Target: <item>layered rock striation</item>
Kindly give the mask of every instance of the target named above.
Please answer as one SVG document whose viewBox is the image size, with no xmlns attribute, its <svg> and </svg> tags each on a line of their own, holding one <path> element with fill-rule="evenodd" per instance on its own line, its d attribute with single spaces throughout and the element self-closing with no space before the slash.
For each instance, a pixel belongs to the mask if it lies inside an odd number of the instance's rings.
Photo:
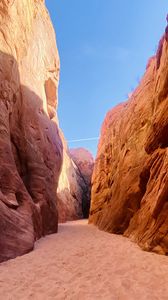
<svg viewBox="0 0 168 300">
<path fill-rule="evenodd" d="M 137 88 L 127 102 L 120 104 L 108 113 L 103 124 L 93 176 L 92 199 L 90 217 L 90 222 L 96 224 L 100 229 L 114 233 L 123 234 L 139 244 L 144 250 L 153 251 L 162 254 L 168 254 L 168 26 L 160 42 L 156 56 L 151 58 L 147 66 L 145 74 Z"/>
<path fill-rule="evenodd" d="M 33 249 L 35 240 L 46 234 L 52 233 L 57 231 L 58 218 L 57 203 L 57 196 L 56 192 L 58 183 L 59 175 L 61 171 L 63 152 L 63 147 L 58 128 L 58 123 L 56 114 L 57 102 L 57 91 L 59 76 L 59 57 L 56 45 L 55 34 L 43 1 L 26 0 L 20 1 L 21 0 L 12 1 L 2 0 L 0 3 L 0 262 L 17 256 L 25 253 Z"/>
</svg>

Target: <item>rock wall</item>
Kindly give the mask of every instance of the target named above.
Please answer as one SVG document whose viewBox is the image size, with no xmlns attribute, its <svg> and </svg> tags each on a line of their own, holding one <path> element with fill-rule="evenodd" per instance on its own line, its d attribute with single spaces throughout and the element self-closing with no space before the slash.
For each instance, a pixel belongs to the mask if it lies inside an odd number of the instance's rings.
<svg viewBox="0 0 168 300">
<path fill-rule="evenodd" d="M 80 152 L 79 149 L 72 150 L 74 155 L 72 155 L 72 151 L 68 149 L 65 139 L 62 134 L 62 139 L 64 147 L 63 148 L 63 165 L 58 185 L 58 208 L 59 222 L 69 221 L 83 218 L 87 218 L 89 214 L 90 203 L 91 175 L 93 171 L 93 159 L 91 155 L 88 151 L 84 149 Z"/>
<path fill-rule="evenodd" d="M 82 195 L 82 206 L 83 216 L 84 218 L 88 218 L 89 216 L 90 205 L 91 197 L 91 180 L 93 172 L 94 163 L 94 159 L 91 153 L 87 150 L 83 148 L 78 148 L 74 149 L 70 149 L 70 155 L 72 159 L 78 168 L 78 170 L 81 180 L 83 179 L 85 188 Z"/>
<path fill-rule="evenodd" d="M 162 254 L 168 254 L 168 26 L 164 35 L 160 42 L 156 56 L 151 58 L 147 66 L 146 72 L 139 85 L 128 101 L 119 105 L 108 113 L 102 127 L 100 139 L 93 177 L 92 199 L 90 217 L 90 222 L 94 223 L 101 229 L 114 233 L 123 234 L 139 244 L 144 250 L 153 251 Z"/>
<path fill-rule="evenodd" d="M 48 13 L 45 8 L 44 1 L 38 0 L 1 0 L 0 5 L 0 262 L 9 259 L 25 253 L 33 249 L 34 241 L 43 235 L 55 232 L 57 231 L 58 215 L 56 201 L 57 196 L 56 193 L 60 171 L 61 171 L 63 146 L 59 133 L 57 117 L 55 111 L 58 102 L 57 97 L 57 91 L 59 76 L 59 57 L 56 45 L 55 34 Z"/>
<path fill-rule="evenodd" d="M 56 44 L 55 35 L 49 16 L 43 1 L 37 0 L 17 0 L 13 1 L 3 0 L 0 3 L 0 262 L 23 254 L 33 249 L 35 240 L 46 234 L 57 232 L 58 222 L 58 213 L 60 222 L 82 218 L 85 214 L 83 207 L 87 208 L 90 197 L 88 190 L 89 179 L 85 180 L 79 167 L 72 159 L 62 132 L 59 127 L 57 115 L 59 71 L 60 67 L 59 57 Z"/>
</svg>

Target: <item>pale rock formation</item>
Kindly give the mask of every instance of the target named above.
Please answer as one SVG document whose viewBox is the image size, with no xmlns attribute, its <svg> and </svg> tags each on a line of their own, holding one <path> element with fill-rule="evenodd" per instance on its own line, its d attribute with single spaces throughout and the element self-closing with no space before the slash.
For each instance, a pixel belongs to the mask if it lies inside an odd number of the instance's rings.
<svg viewBox="0 0 168 300">
<path fill-rule="evenodd" d="M 99 228 L 109 232 L 123 234 L 139 244 L 144 250 L 153 251 L 162 254 L 168 254 L 168 26 L 164 35 L 160 42 L 156 56 L 150 59 L 145 74 L 138 87 L 134 92 L 128 101 L 119 105 L 108 113 L 102 127 L 101 134 L 93 176 L 92 201 L 91 205 L 90 222 L 96 224 Z"/>
<path fill-rule="evenodd" d="M 66 142 L 64 138 L 63 134 L 61 134 L 64 147 L 63 148 L 63 165 L 61 173 L 59 180 L 57 194 L 58 192 L 58 206 L 59 222 L 63 222 L 67 221 L 80 219 L 89 215 L 90 197 L 91 175 L 93 171 L 93 159 L 91 155 L 87 150 L 83 149 L 81 153 L 83 155 L 78 157 L 78 161 L 74 160 L 76 156 L 72 156 L 72 151 L 68 149 Z M 81 161 L 85 165 L 85 169 L 81 170 Z M 87 170 L 86 165 L 90 166 L 90 170 Z M 91 166 L 89 165 L 91 161 Z"/>
<path fill-rule="evenodd" d="M 76 166 L 70 157 L 66 141 L 62 133 L 61 134 L 61 135 L 63 143 L 63 164 L 59 180 L 57 192 L 58 196 L 58 208 L 59 222 L 65 222 L 69 220 L 73 220 L 80 219 L 83 217 L 82 210 L 82 194 L 83 190 L 81 184 L 82 186 L 83 182 L 84 181 L 80 182 L 80 178 L 77 167 Z"/>
</svg>

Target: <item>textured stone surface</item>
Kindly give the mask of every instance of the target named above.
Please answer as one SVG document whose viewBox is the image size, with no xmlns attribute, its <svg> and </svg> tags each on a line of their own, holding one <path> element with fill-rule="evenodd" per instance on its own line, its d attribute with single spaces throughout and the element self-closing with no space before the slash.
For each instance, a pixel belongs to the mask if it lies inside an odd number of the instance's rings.
<svg viewBox="0 0 168 300">
<path fill-rule="evenodd" d="M 0 262 L 7 259 L 26 253 L 33 248 L 35 240 L 43 235 L 57 231 L 58 216 L 56 204 L 56 192 L 62 161 L 62 143 L 59 134 L 55 109 L 57 106 L 57 91 L 59 76 L 59 58 L 56 46 L 55 35 L 47 12 L 44 5 L 44 1 L 24 0 L 18 0 L 12 1 L 2 0 L 0 3 Z"/>
<path fill-rule="evenodd" d="M 75 151 L 76 155 L 72 157 L 72 155 L 67 146 L 63 134 L 61 134 L 62 139 L 63 143 L 63 165 L 61 173 L 59 180 L 58 188 L 57 193 L 58 191 L 58 204 L 59 222 L 63 222 L 67 221 L 80 219 L 84 217 L 88 217 L 90 204 L 90 194 L 91 174 L 93 171 L 93 159 L 91 155 L 88 151 L 84 149 L 81 151 L 81 155 L 79 155 L 79 151 Z M 86 166 L 82 169 L 82 164 Z"/>
<path fill-rule="evenodd" d="M 86 186 L 85 191 L 83 194 L 82 206 L 83 214 L 84 218 L 88 218 L 89 214 L 90 205 L 91 191 L 91 179 L 93 171 L 94 164 L 94 160 L 92 154 L 87 150 L 83 148 L 78 148 L 74 149 L 70 149 L 70 153 L 71 157 L 78 168 L 80 175 L 81 179 L 82 177 L 84 181 Z"/>
<path fill-rule="evenodd" d="M 164 35 L 160 42 L 156 56 L 151 58 L 147 66 L 146 72 L 138 87 L 127 102 L 121 104 L 110 111 L 107 115 L 102 128 L 93 177 L 92 200 L 90 218 L 90 222 L 94 223 L 101 229 L 115 233 L 123 234 L 139 244 L 143 249 L 163 254 L 168 254 L 168 26 Z"/>
</svg>

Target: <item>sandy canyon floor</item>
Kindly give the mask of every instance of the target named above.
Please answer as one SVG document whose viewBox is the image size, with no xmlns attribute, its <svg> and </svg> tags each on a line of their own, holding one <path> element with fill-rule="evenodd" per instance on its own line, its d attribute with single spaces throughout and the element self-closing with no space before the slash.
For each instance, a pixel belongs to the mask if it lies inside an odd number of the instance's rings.
<svg viewBox="0 0 168 300">
<path fill-rule="evenodd" d="M 34 251 L 26 255 L 4 263 L 0 264 L 0 300 L 24 300 L 31 299 L 40 300 L 57 299 L 92 300 L 96 299 L 125 300 L 146 299 L 150 300 L 159 299 L 168 299 L 168 257 L 158 255 L 151 253 L 143 252 L 138 246 L 122 236 L 113 235 L 100 231 L 95 227 L 91 225 L 87 225 L 87 221 L 83 220 L 81 221 L 69 222 L 59 226 L 59 233 L 45 237 L 36 243 L 36 247 Z"/>
</svg>

